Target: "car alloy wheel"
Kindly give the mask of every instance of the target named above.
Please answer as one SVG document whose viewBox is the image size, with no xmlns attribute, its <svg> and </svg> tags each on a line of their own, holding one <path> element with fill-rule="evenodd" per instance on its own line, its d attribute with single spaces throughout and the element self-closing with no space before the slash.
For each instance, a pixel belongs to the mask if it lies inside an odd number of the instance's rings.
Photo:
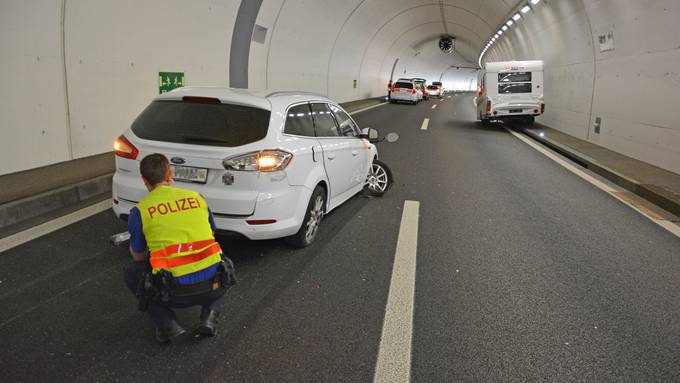
<svg viewBox="0 0 680 383">
<path fill-rule="evenodd" d="M 317 195 L 312 208 L 310 211 L 309 218 L 306 223 L 306 227 L 305 238 L 307 242 L 311 243 L 316 235 L 320 224 L 323 217 L 324 206 L 324 200 L 323 195 Z"/>
<path fill-rule="evenodd" d="M 365 187 L 371 195 L 380 196 L 384 194 L 390 187 L 393 181 L 392 174 L 387 165 L 380 161 L 374 160 L 373 162 L 365 183 Z"/>
</svg>

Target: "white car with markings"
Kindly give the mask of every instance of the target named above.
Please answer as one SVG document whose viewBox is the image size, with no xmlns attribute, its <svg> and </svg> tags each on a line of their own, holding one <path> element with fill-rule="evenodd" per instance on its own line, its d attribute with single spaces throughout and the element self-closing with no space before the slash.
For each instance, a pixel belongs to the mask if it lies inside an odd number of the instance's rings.
<svg viewBox="0 0 680 383">
<path fill-rule="evenodd" d="M 116 171 L 113 180 L 113 210 L 118 217 L 126 219 L 130 211 L 147 193 L 139 172 L 139 161 L 150 153 L 162 153 L 171 161 L 177 186 L 195 190 L 205 197 L 212 211 L 218 231 L 235 232 L 255 240 L 288 237 L 290 243 L 297 246 L 308 246 L 314 239 L 322 217 L 362 190 L 367 179 L 372 180 L 367 186 L 370 192 L 378 194 L 390 187 L 387 178 L 381 174 L 376 147 L 369 140 L 377 140 L 377 132 L 371 128 L 361 131 L 350 115 L 334 102 L 322 96 L 303 92 L 281 92 L 262 94 L 226 88 L 202 88 L 184 87 L 158 96 L 137 118 L 132 125 L 115 143 Z"/>
</svg>

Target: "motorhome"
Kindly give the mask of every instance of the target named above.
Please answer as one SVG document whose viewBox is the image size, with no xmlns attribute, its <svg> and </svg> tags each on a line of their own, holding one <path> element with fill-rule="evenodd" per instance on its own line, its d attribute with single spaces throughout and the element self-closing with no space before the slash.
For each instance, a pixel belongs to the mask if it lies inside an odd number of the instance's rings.
<svg viewBox="0 0 680 383">
<path fill-rule="evenodd" d="M 478 86 L 476 101 L 478 119 L 484 123 L 488 123 L 492 121 L 506 121 L 513 120 L 533 125 L 535 117 L 544 113 L 545 107 L 543 99 L 543 60 L 525 61 L 487 62 L 484 67 L 479 73 Z"/>
</svg>

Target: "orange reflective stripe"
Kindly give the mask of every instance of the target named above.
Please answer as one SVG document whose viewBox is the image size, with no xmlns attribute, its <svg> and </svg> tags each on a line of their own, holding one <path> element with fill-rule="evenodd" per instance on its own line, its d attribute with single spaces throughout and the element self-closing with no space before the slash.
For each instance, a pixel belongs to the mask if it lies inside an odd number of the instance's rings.
<svg viewBox="0 0 680 383">
<path fill-rule="evenodd" d="M 174 258 L 158 259 L 151 258 L 150 261 L 152 268 L 157 269 L 167 269 L 184 265 L 200 261 L 208 257 L 221 252 L 220 244 L 215 242 L 213 244 L 204 250 L 198 253 L 192 254 L 187 255 Z"/>
<path fill-rule="evenodd" d="M 175 254 L 183 252 L 188 252 L 198 250 L 217 242 L 213 239 L 195 242 L 179 244 L 167 246 L 168 247 L 152 252 L 150 255 L 151 258 L 162 258 L 174 255 Z"/>
</svg>

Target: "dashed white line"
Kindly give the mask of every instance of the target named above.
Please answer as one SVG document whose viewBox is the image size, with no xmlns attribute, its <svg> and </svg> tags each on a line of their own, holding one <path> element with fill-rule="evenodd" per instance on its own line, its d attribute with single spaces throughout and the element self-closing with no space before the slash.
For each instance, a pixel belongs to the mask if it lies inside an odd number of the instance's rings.
<svg viewBox="0 0 680 383">
<path fill-rule="evenodd" d="M 383 383 L 410 383 L 412 337 L 414 302 L 419 211 L 419 202 L 406 200 L 404 204 L 387 302 L 375 372 L 373 381 Z"/>
<path fill-rule="evenodd" d="M 111 200 L 107 199 L 98 203 L 66 215 L 44 223 L 23 231 L 4 238 L 0 239 L 0 253 L 60 229 L 89 217 L 111 208 Z"/>
<path fill-rule="evenodd" d="M 617 199 L 635 210 L 644 216 L 675 235 L 680 238 L 680 227 L 672 222 L 666 220 L 655 218 L 623 198 L 619 194 L 620 190 L 605 183 L 594 177 L 562 157 L 545 148 L 539 144 L 521 134 L 506 128 L 506 130 L 516 137 L 544 155 L 583 179 Z"/>
<path fill-rule="evenodd" d="M 425 118 L 421 126 L 421 130 L 427 130 L 429 122 L 429 118 Z"/>
<path fill-rule="evenodd" d="M 352 115 L 375 108 L 389 104 L 389 102 L 382 102 L 382 103 L 364 108 L 351 112 L 348 114 Z"/>
<path fill-rule="evenodd" d="M 432 105 L 431 109 L 435 109 L 436 108 L 438 104 L 433 104 L 435 105 Z"/>
</svg>

